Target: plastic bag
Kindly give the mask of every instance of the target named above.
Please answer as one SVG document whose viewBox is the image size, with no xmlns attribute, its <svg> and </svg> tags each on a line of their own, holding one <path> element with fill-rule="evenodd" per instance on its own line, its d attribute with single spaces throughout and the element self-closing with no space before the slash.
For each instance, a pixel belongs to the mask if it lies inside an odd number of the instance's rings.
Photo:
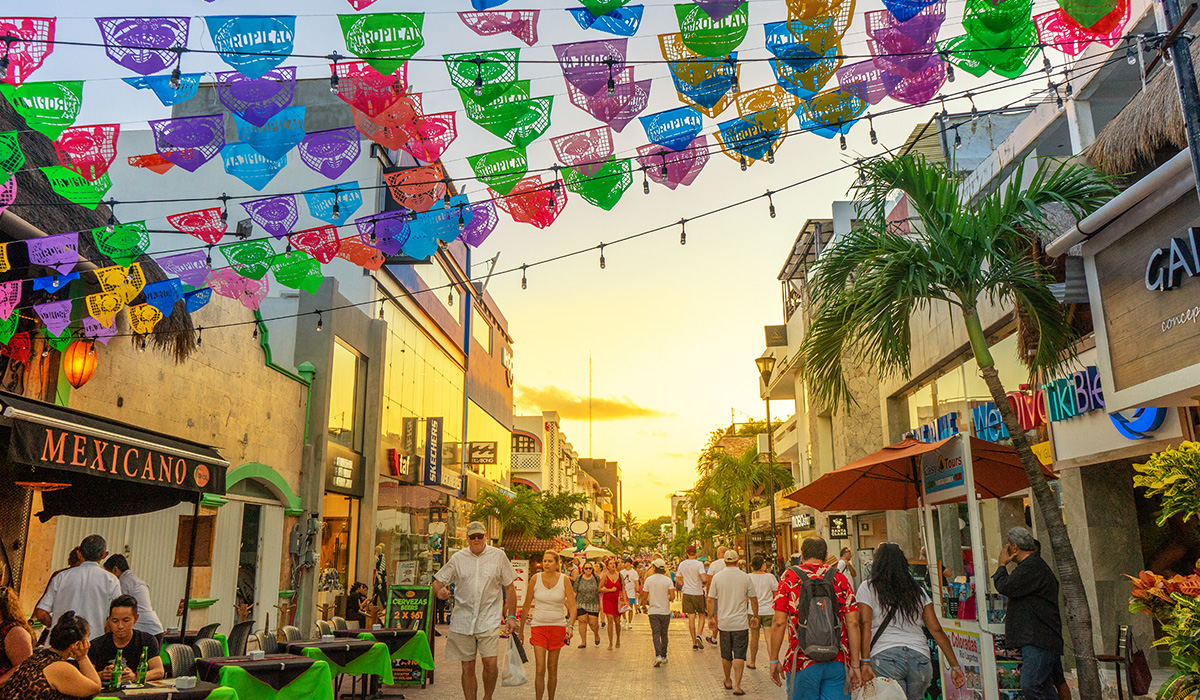
<svg viewBox="0 0 1200 700">
<path fill-rule="evenodd" d="M 518 644 L 516 636 L 512 634 L 509 638 L 509 644 L 505 656 L 505 660 L 502 669 L 501 685 L 506 687 L 520 686 L 526 684 L 527 680 L 517 645 Z"/>
<path fill-rule="evenodd" d="M 908 700 L 905 691 L 895 680 L 880 676 L 876 677 L 859 688 L 852 691 L 851 700 Z"/>
</svg>

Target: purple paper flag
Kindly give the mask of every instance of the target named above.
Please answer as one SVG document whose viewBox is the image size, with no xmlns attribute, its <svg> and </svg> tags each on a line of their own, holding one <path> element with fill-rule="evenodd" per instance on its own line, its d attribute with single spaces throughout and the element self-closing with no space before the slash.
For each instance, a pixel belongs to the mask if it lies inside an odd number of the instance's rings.
<svg viewBox="0 0 1200 700">
<path fill-rule="evenodd" d="M 171 162 L 189 171 L 193 172 L 217 154 L 225 144 L 224 120 L 221 114 L 149 121 L 155 137 L 155 146 L 158 153 Z"/>
<path fill-rule="evenodd" d="M 102 35 L 107 55 L 119 65 L 140 75 L 150 75 L 164 70 L 176 62 L 178 55 L 170 49 L 187 47 L 189 17 L 108 17 L 96 19 Z"/>
<path fill-rule="evenodd" d="M 568 83 L 574 86 L 585 95 L 592 96 L 614 85 L 619 73 L 625 68 L 625 58 L 627 46 L 627 39 L 619 38 L 554 45 L 554 49 L 564 76 Z"/>
<path fill-rule="evenodd" d="M 399 209 L 356 219 L 354 223 L 362 242 L 381 251 L 386 255 L 395 255 L 407 240 L 410 234 L 410 220 L 407 210 Z"/>
<path fill-rule="evenodd" d="M 34 305 L 35 311 L 52 335 L 60 336 L 70 323 L 71 319 L 72 302 L 69 298 L 63 300 Z"/>
<path fill-rule="evenodd" d="M 83 320 L 84 332 L 85 336 L 93 339 L 106 346 L 111 338 L 115 336 L 117 332 L 117 328 L 115 324 L 110 327 L 106 327 L 93 317 L 87 315 Z"/>
<path fill-rule="evenodd" d="M 298 219 L 299 214 L 296 200 L 294 195 L 283 195 L 241 203 L 243 207 L 254 222 L 277 239 L 281 239 L 290 234 Z"/>
<path fill-rule="evenodd" d="M 652 143 L 638 148 L 638 163 L 644 167 L 649 178 L 673 190 L 678 186 L 686 186 L 691 184 L 708 161 L 709 156 L 705 134 L 701 134 L 685 148 L 678 151 L 670 151 Z"/>
<path fill-rule="evenodd" d="M 78 232 L 73 232 L 26 240 L 29 260 L 33 264 L 49 266 L 63 274 L 70 272 L 75 266 L 78 260 Z"/>
<path fill-rule="evenodd" d="M 460 239 L 472 247 L 477 247 L 483 243 L 496 227 L 499 221 L 498 212 L 493 201 L 488 200 L 480 203 L 471 205 L 472 216 L 460 235 Z"/>
<path fill-rule="evenodd" d="M 195 250 L 174 255 L 156 258 L 156 262 L 167 274 L 176 276 L 184 283 L 194 287 L 200 287 L 207 279 L 211 271 L 206 264 L 206 253 L 202 250 Z"/>
<path fill-rule="evenodd" d="M 308 133 L 298 146 L 300 157 L 306 166 L 329 179 L 337 179 L 351 166 L 361 153 L 360 134 L 355 127 L 342 128 Z"/>
<path fill-rule="evenodd" d="M 0 284 L 0 318 L 6 319 L 10 317 L 13 311 L 20 301 L 22 294 L 22 282 L 19 280 Z"/>
<path fill-rule="evenodd" d="M 872 105 L 878 104 L 887 95 L 888 91 L 882 80 L 883 73 L 873 59 L 844 66 L 838 69 L 836 74 L 839 85 L 843 89 L 857 94 L 868 103 Z"/>
<path fill-rule="evenodd" d="M 251 79 L 236 71 L 216 73 L 216 87 L 220 102 L 247 122 L 255 126 L 263 126 L 269 119 L 291 103 L 294 96 L 296 72 L 296 67 L 279 67 L 268 71 L 262 78 Z"/>
<path fill-rule="evenodd" d="M 693 0 L 693 2 L 706 12 L 714 22 L 719 22 L 723 19 L 737 10 L 744 0 Z"/>
</svg>

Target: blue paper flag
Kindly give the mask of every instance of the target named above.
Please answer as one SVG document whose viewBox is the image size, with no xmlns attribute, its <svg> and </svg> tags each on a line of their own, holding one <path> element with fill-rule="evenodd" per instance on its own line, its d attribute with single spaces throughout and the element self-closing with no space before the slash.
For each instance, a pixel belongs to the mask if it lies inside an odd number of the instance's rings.
<svg viewBox="0 0 1200 700">
<path fill-rule="evenodd" d="M 627 37 L 635 35 L 639 28 L 644 9 L 643 5 L 630 5 L 617 8 L 599 17 L 593 15 L 588 8 L 566 8 L 580 26 L 584 29 L 593 29 L 614 35 Z"/>
<path fill-rule="evenodd" d="M 794 69 L 789 63 L 778 59 L 770 59 L 769 62 L 776 76 L 776 83 L 789 93 L 803 100 L 809 99 L 822 90 L 841 65 L 840 47 L 833 47 L 827 54 L 804 71 Z"/>
<path fill-rule="evenodd" d="M 359 183 L 355 181 L 335 184 L 312 189 L 303 192 L 309 211 L 310 215 L 325 222 L 339 226 L 345 223 L 362 206 L 362 197 Z M 335 200 L 338 206 L 337 216 L 334 215 L 333 207 Z"/>
<path fill-rule="evenodd" d="M 806 71 L 821 59 L 828 47 L 811 47 L 801 40 L 801 34 L 808 29 L 817 30 L 822 23 L 829 24 L 833 19 L 815 20 L 812 24 L 796 21 L 768 23 L 764 25 L 766 40 L 766 47 L 778 61 L 784 63 L 794 71 Z M 824 49 L 819 52 L 813 49 Z"/>
<path fill-rule="evenodd" d="M 304 139 L 305 135 L 304 119 L 306 110 L 305 106 L 293 106 L 284 109 L 269 119 L 261 126 L 256 126 L 246 121 L 236 114 L 232 115 L 236 125 L 239 138 L 268 159 L 277 160 L 281 158 Z"/>
<path fill-rule="evenodd" d="M 444 199 L 428 211 L 417 215 L 409 224 L 409 235 L 402 248 L 404 254 L 417 259 L 424 259 L 436 252 L 439 240 L 448 243 L 457 239 L 460 233 L 459 222 L 461 214 L 465 227 L 473 215 L 466 195 L 459 195 L 451 198 L 448 208 Z"/>
<path fill-rule="evenodd" d="M 32 286 L 35 291 L 40 290 L 53 294 L 63 289 L 72 281 L 80 278 L 78 271 L 63 275 L 57 275 L 35 278 L 32 281 Z"/>
<path fill-rule="evenodd" d="M 639 117 L 639 120 L 649 140 L 654 143 L 672 151 L 677 151 L 686 147 L 701 131 L 703 122 L 700 114 L 693 109 L 687 106 Z"/>
<path fill-rule="evenodd" d="M 762 128 L 761 123 L 776 121 L 772 118 L 756 119 L 752 113 L 745 118 L 739 117 L 718 124 L 720 138 L 726 149 L 752 160 L 762 160 L 766 158 L 782 135 L 782 130 L 767 130 Z"/>
<path fill-rule="evenodd" d="M 690 57 L 685 61 L 668 62 L 673 82 L 678 93 L 706 109 L 712 109 L 732 88 L 737 57 L 737 52 L 731 52 L 728 57 L 733 60 L 728 62 L 727 57 L 710 58 L 698 56 Z M 689 83 L 685 77 L 690 73 L 714 73 L 711 77 L 707 78 L 696 84 Z M 709 64 L 710 67 L 702 71 L 697 68 L 697 64 Z"/>
<path fill-rule="evenodd" d="M 801 129 L 830 139 L 839 134 L 846 134 L 866 109 L 867 104 L 858 93 L 839 88 L 827 90 L 802 103 L 803 109 L 796 112 Z"/>
<path fill-rule="evenodd" d="M 185 293 L 184 297 L 187 313 L 193 313 L 207 305 L 211 298 L 212 292 L 211 288 L 206 287 Z"/>
<path fill-rule="evenodd" d="M 263 155 L 246 142 L 227 143 L 220 152 L 225 171 L 258 191 L 262 190 L 287 164 L 286 155 L 273 160 Z"/>
<path fill-rule="evenodd" d="M 145 285 L 143 292 L 147 303 L 160 311 L 165 318 L 170 315 L 176 302 L 183 298 L 182 283 L 179 279 L 169 277 L 169 279 Z"/>
<path fill-rule="evenodd" d="M 221 59 L 228 65 L 249 78 L 254 79 L 260 78 L 292 54 L 295 35 L 295 16 L 268 16 L 264 15 L 230 16 L 205 16 L 213 43 Z"/>
<path fill-rule="evenodd" d="M 507 0 L 471 0 L 473 8 L 480 11 L 487 10 L 504 4 Z"/>
<path fill-rule="evenodd" d="M 129 78 L 122 78 L 124 82 L 138 89 L 149 89 L 153 91 L 164 106 L 172 106 L 191 99 L 196 95 L 200 81 L 204 77 L 205 73 L 186 73 L 181 75 L 178 89 L 170 86 L 170 76 L 162 75 L 141 76 Z"/>
</svg>

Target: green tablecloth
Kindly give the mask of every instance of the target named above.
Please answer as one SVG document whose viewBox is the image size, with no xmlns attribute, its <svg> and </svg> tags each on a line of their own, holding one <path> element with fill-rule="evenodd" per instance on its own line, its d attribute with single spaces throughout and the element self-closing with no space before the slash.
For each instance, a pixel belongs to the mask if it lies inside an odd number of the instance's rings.
<svg viewBox="0 0 1200 700">
<path fill-rule="evenodd" d="M 384 684 L 390 685 L 394 683 L 390 656 L 386 644 L 376 642 L 369 650 L 343 666 L 339 665 L 329 657 L 319 648 L 307 647 L 301 649 L 303 656 L 327 663 L 333 674 L 366 675 L 374 675 L 379 676 Z"/>
<path fill-rule="evenodd" d="M 179 689 L 172 687 L 165 687 L 160 689 L 161 692 L 147 692 L 151 689 L 137 691 L 132 694 L 128 692 L 102 692 L 95 698 L 118 698 L 122 700 L 133 700 L 141 697 L 147 700 L 191 700 L 195 699 L 212 700 L 239 700 L 237 692 L 232 688 L 201 683 L 194 689 Z"/>
<path fill-rule="evenodd" d="M 245 670 L 236 666 L 228 666 L 220 668 L 218 680 L 220 684 L 235 690 L 238 700 L 334 700 L 330 666 L 318 659 L 315 664 L 279 691 L 254 677 Z"/>
<path fill-rule="evenodd" d="M 408 641 L 399 649 L 391 655 L 391 660 L 411 660 L 417 663 L 424 669 L 431 671 L 435 668 L 433 656 L 427 636 L 423 630 L 418 630 L 413 638 Z M 357 635 L 360 640 L 377 641 L 375 636 L 370 632 L 364 632 Z"/>
</svg>

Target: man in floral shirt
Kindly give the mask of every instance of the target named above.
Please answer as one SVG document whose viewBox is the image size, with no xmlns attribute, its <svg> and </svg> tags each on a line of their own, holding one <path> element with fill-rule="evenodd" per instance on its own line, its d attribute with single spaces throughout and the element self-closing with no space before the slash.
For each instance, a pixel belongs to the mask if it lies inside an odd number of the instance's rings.
<svg viewBox="0 0 1200 700">
<path fill-rule="evenodd" d="M 781 686 L 785 674 L 788 681 L 788 700 L 849 700 L 849 689 L 861 686 L 859 652 L 860 648 L 858 614 L 853 590 L 843 573 L 834 574 L 834 582 L 842 624 L 841 650 L 833 661 L 817 662 L 808 658 L 799 650 L 794 628 L 802 582 L 793 568 L 789 568 L 781 577 L 775 602 L 769 649 L 771 676 L 776 685 Z M 800 569 L 811 578 L 818 579 L 824 576 L 828 568 L 826 561 L 828 552 L 826 543 L 821 537 L 810 537 L 802 543 Z M 785 634 L 789 635 L 787 655 L 781 660 L 779 654 Z"/>
</svg>

